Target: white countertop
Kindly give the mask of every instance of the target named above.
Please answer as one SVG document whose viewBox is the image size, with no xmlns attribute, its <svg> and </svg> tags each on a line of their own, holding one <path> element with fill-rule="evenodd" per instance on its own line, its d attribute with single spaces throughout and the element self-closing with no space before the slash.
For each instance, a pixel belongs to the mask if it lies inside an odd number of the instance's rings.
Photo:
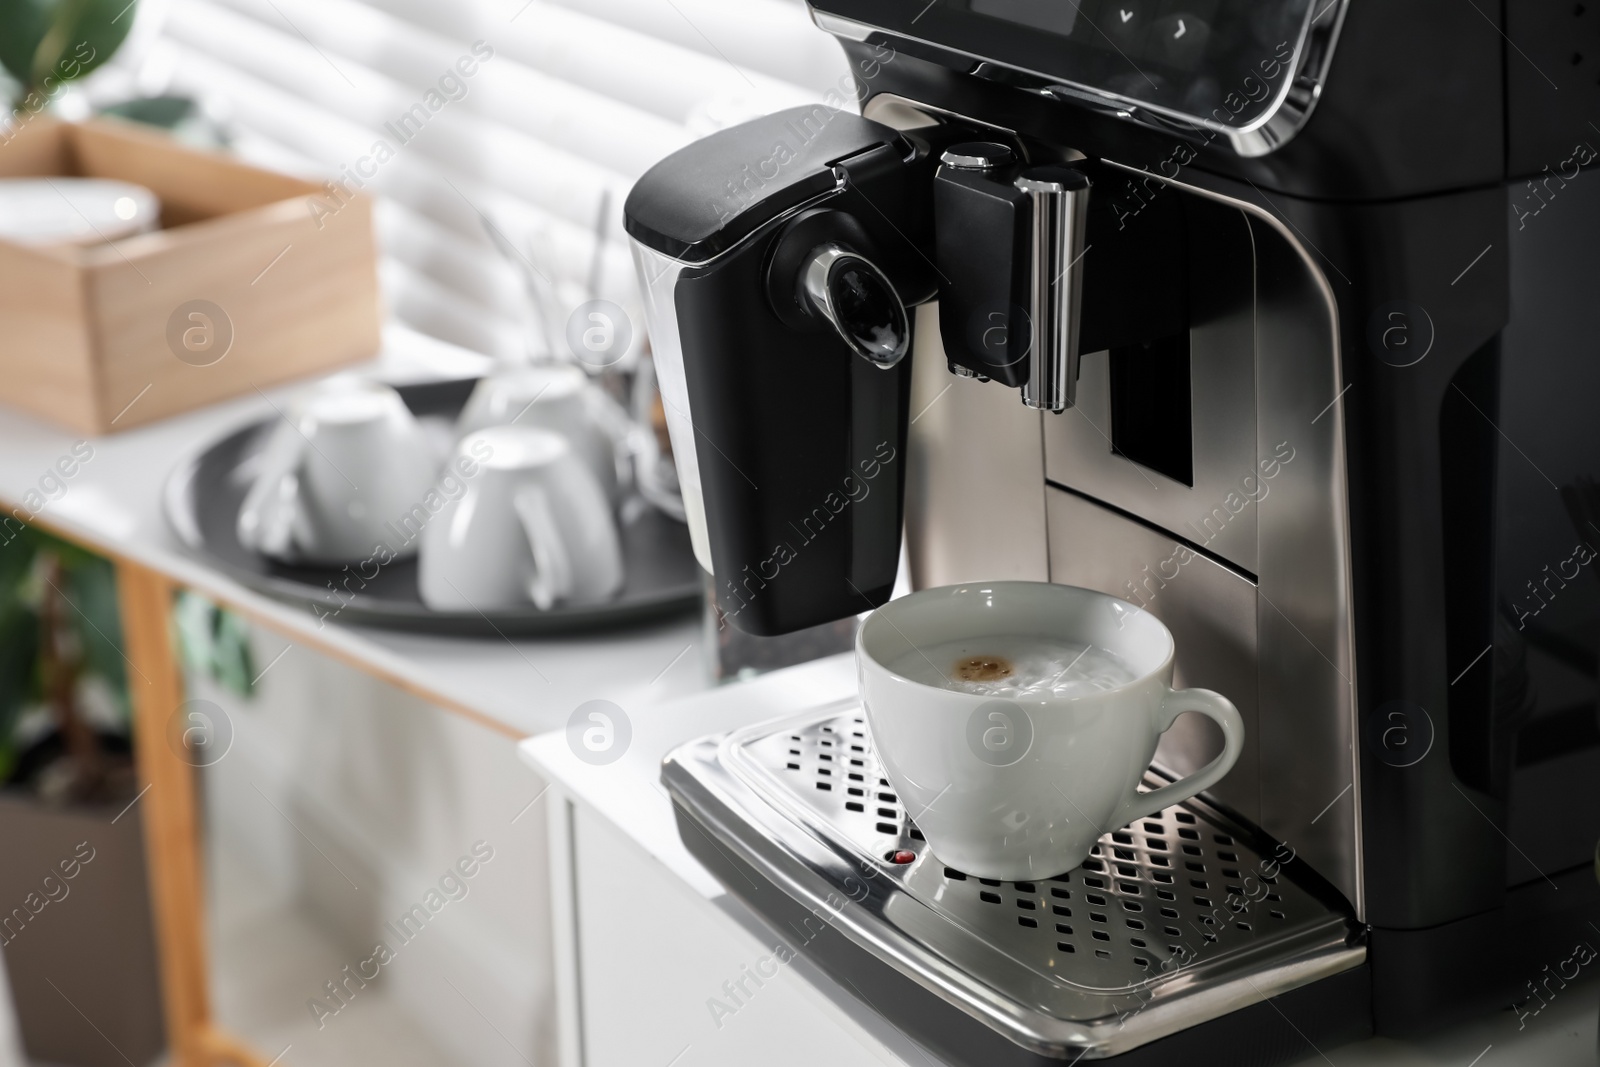
<svg viewBox="0 0 1600 1067">
<path fill-rule="evenodd" d="M 514 640 L 434 637 L 330 622 L 322 624 L 310 611 L 270 599 L 197 561 L 170 531 L 161 513 L 162 488 L 178 459 L 249 422 L 276 416 L 274 410 L 310 383 L 301 381 L 89 441 L 94 453 L 66 482 L 66 489 L 37 512 L 40 520 L 92 546 L 157 570 L 295 641 L 310 645 L 438 704 L 481 719 L 517 737 L 555 728 L 582 702 L 601 697 L 626 708 L 641 708 L 706 686 L 701 619 L 697 613 L 616 631 Z M 79 439 L 74 432 L 0 405 L 0 500 L 9 514 Z M 393 382 L 484 374 L 488 360 L 393 326 L 386 331 L 384 357 L 363 369 Z"/>
<path fill-rule="evenodd" d="M 762 921 L 736 899 L 686 850 L 679 838 L 670 800 L 658 779 L 664 755 L 682 743 L 768 719 L 778 718 L 854 695 L 856 683 L 852 657 L 846 653 L 656 707 L 646 720 L 635 720 L 629 749 L 613 764 L 596 767 L 577 758 L 562 732 L 526 739 L 519 747 L 523 759 L 575 801 L 604 817 L 667 870 L 709 901 L 730 921 L 748 926 Z M 1416 1042 L 1373 1039 L 1319 1051 L 1294 1067 L 1593 1067 L 1597 1060 L 1597 1003 L 1600 999 L 1600 978 L 1591 977 L 1571 985 L 1520 1030 L 1516 1014 L 1506 1010 Z M 850 997 L 850 993 L 811 968 L 809 976 L 832 1001 Z"/>
<path fill-rule="evenodd" d="M 631 722 L 632 734 L 628 749 L 613 763 L 597 766 L 579 759 L 569 746 L 565 730 L 527 739 L 518 746 L 522 757 L 545 778 L 613 823 L 651 856 L 709 900 L 723 896 L 722 886 L 686 849 L 679 838 L 669 798 L 659 780 L 660 764 L 667 752 L 688 740 L 795 713 L 854 695 L 856 686 L 853 658 L 848 652 L 782 670 L 655 707 L 647 719 Z"/>
</svg>

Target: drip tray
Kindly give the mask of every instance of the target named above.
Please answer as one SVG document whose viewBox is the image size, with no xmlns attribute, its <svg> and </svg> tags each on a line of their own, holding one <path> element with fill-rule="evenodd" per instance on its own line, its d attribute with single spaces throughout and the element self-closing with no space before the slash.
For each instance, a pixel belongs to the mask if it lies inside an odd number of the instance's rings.
<svg viewBox="0 0 1600 1067">
<path fill-rule="evenodd" d="M 664 761 L 662 779 L 672 794 L 684 844 L 784 937 L 911 1036 L 956 1062 L 1009 1063 L 1122 1057 L 1157 1041 L 1164 1056 L 1176 1051 L 1173 1036 L 1227 1016 L 1246 1044 L 1255 1037 L 1253 1004 L 1301 1036 L 1294 1045 L 1359 1036 L 1365 1029 L 1365 942 L 1345 903 L 1283 846 L 1195 799 L 1102 836 L 1091 857 L 1069 874 L 1028 883 L 979 879 L 945 866 L 933 855 L 879 767 L 859 704 L 854 701 L 681 746 Z M 1243 1062 L 1234 1044 L 1219 1062 Z M 1152 770 L 1147 788 L 1166 781 Z M 1317 982 L 1297 998 L 1282 996 Z"/>
</svg>

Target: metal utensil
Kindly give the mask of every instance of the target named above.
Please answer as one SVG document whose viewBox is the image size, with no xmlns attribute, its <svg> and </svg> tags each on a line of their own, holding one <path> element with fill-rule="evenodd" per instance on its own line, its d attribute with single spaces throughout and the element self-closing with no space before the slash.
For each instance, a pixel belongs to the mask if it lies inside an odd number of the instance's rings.
<svg viewBox="0 0 1600 1067">
<path fill-rule="evenodd" d="M 527 294 L 533 315 L 538 321 L 528 325 L 530 357 L 536 356 L 531 350 L 535 339 L 543 340 L 545 348 L 543 358 L 557 358 L 558 348 L 553 315 L 557 300 L 554 282 L 486 214 L 480 213 L 480 221 L 491 242 L 502 257 L 517 269 Z"/>
</svg>

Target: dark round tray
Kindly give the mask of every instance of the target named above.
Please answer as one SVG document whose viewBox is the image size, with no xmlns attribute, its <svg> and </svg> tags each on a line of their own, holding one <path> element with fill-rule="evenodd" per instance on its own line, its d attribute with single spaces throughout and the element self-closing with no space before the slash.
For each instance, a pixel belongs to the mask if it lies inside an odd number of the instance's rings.
<svg viewBox="0 0 1600 1067">
<path fill-rule="evenodd" d="M 233 432 L 189 455 L 170 474 L 165 487 L 164 514 L 175 535 L 201 559 L 247 586 L 275 598 L 311 608 L 318 616 L 352 623 L 412 631 L 479 636 L 545 635 L 630 624 L 684 612 L 701 603 L 701 579 L 686 526 L 636 498 L 625 503 L 620 531 L 625 570 L 624 587 L 616 598 L 605 604 L 538 611 L 532 607 L 486 612 L 435 611 L 418 598 L 416 557 L 387 564 L 359 592 L 334 594 L 350 574 L 339 567 L 284 564 L 264 557 L 241 545 L 236 535 L 236 518 L 250 483 L 236 472 L 264 447 L 276 420 L 264 419 Z M 416 416 L 454 419 L 476 384 L 476 379 L 397 386 L 398 392 Z"/>
</svg>

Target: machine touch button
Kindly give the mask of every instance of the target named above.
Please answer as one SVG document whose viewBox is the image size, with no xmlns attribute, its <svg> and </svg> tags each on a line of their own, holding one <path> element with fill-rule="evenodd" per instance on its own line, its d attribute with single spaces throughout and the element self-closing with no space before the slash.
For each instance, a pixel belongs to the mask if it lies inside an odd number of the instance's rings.
<svg viewBox="0 0 1600 1067">
<path fill-rule="evenodd" d="M 1200 65 L 1212 36 L 1212 25 L 1218 14 L 1218 0 L 1164 0 L 1152 22 L 1150 35 L 1146 42 L 1145 52 L 1152 60 L 1185 70 L 1194 70 Z"/>
<path fill-rule="evenodd" d="M 1149 26 L 1150 21 L 1148 0 L 1112 0 L 1102 11 L 1099 18 L 1100 30 L 1118 47 L 1130 53 L 1139 50 Z"/>
<path fill-rule="evenodd" d="M 1160 61 L 1175 67 L 1190 69 L 1197 65 L 1204 53 L 1211 31 L 1208 23 L 1193 12 L 1179 12 L 1163 16 L 1154 22 L 1146 50 Z"/>
</svg>

